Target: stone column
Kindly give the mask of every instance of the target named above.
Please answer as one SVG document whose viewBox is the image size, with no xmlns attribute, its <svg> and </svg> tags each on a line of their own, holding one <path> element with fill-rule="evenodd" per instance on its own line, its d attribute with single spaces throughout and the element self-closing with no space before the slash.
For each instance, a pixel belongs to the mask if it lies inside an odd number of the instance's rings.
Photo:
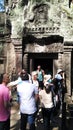
<svg viewBox="0 0 73 130">
<path fill-rule="evenodd" d="M 28 68 L 28 54 L 24 54 L 23 59 L 23 68 L 26 69 L 27 72 Z"/>
<path fill-rule="evenodd" d="M 54 59 L 53 62 L 53 77 L 54 79 L 56 72 L 57 74 L 58 64 L 58 59 Z"/>
<path fill-rule="evenodd" d="M 69 51 L 65 50 L 64 55 L 64 60 L 63 58 L 64 62 L 64 66 L 66 75 L 66 82 L 67 92 L 70 96 L 71 94 L 71 51 Z"/>
<path fill-rule="evenodd" d="M 34 60 L 30 59 L 30 74 L 33 70 L 33 61 Z"/>
<path fill-rule="evenodd" d="M 11 50 L 14 51 L 15 51 L 15 55 L 14 59 L 12 57 L 12 61 L 15 59 L 15 67 L 17 71 L 21 71 L 19 70 L 22 69 L 22 39 L 16 38 L 14 39 L 12 39 L 12 44 L 14 45 L 14 49 Z M 14 54 L 14 53 L 13 52 L 13 54 Z"/>
<path fill-rule="evenodd" d="M 22 68 L 22 53 L 17 53 L 16 51 L 16 67 L 18 73 Z"/>
<path fill-rule="evenodd" d="M 63 53 L 58 53 L 58 59 L 54 59 L 53 62 L 53 78 L 54 76 L 57 72 L 57 69 L 61 68 L 62 70 L 63 68 Z"/>
<path fill-rule="evenodd" d="M 10 0 L 8 2 L 9 7 L 11 7 L 12 1 Z"/>
<path fill-rule="evenodd" d="M 53 78 L 57 72 L 57 68 L 58 70 L 60 68 L 64 70 L 63 63 L 63 53 L 58 53 L 58 59 L 54 59 L 53 62 Z"/>
<path fill-rule="evenodd" d="M 63 53 L 59 53 L 58 56 L 58 68 L 62 68 L 63 70 Z"/>
</svg>

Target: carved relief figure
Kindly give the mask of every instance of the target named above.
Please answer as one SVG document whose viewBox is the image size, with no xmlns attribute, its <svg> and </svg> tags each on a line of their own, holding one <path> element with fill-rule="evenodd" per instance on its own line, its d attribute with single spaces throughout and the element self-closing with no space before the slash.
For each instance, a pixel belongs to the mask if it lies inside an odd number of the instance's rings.
<svg viewBox="0 0 73 130">
<path fill-rule="evenodd" d="M 37 25 L 41 24 L 45 24 L 47 22 L 48 18 L 48 5 L 41 4 L 39 5 L 35 7 L 34 7 L 33 11 L 35 15 L 35 19 L 33 20 L 35 20 L 35 24 L 39 24 Z"/>
</svg>

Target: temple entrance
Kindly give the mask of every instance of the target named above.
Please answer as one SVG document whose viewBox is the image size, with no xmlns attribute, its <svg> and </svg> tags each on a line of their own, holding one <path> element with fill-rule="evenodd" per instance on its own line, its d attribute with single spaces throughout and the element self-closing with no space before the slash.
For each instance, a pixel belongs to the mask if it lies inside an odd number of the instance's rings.
<svg viewBox="0 0 73 130">
<path fill-rule="evenodd" d="M 38 65 L 41 65 L 41 67 L 45 72 L 47 74 L 52 74 L 53 72 L 53 59 L 45 58 L 37 58 L 35 59 L 34 60 L 34 70 L 36 70 Z"/>
<path fill-rule="evenodd" d="M 52 76 L 54 72 L 56 67 L 55 65 L 55 61 L 59 60 L 58 59 L 58 53 L 53 54 L 55 53 L 32 53 L 34 54 L 30 53 L 28 56 L 28 65 L 29 73 L 30 73 L 35 70 L 36 70 L 38 65 L 41 65 L 41 68 L 44 70 L 46 74 L 51 74 Z"/>
</svg>

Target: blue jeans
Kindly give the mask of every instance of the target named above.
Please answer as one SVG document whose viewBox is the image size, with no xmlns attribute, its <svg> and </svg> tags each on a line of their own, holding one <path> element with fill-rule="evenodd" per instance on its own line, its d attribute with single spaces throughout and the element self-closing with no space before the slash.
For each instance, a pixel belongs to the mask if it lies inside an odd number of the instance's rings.
<svg viewBox="0 0 73 130">
<path fill-rule="evenodd" d="M 34 114 L 36 113 L 32 114 L 28 115 L 30 114 L 25 114 L 21 113 L 21 130 L 26 130 L 27 121 L 29 124 L 29 130 L 35 130 L 35 118 L 36 114 Z"/>
<path fill-rule="evenodd" d="M 0 120 L 0 130 L 10 130 L 10 118 L 5 121 L 3 121 L 1 122 Z"/>
</svg>

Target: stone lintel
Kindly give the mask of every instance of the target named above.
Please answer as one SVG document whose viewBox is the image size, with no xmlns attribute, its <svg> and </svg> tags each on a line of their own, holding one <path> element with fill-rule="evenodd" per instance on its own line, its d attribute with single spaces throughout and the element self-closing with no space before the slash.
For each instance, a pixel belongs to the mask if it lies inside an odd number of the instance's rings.
<svg viewBox="0 0 73 130">
<path fill-rule="evenodd" d="M 24 52 L 26 53 L 30 53 L 32 52 L 35 53 L 33 52 L 38 53 L 60 53 L 58 52 L 63 53 L 63 44 L 59 43 L 53 43 L 49 45 L 40 45 L 36 43 L 32 44 L 33 45 L 30 44 L 26 45 L 25 48 Z"/>
</svg>

